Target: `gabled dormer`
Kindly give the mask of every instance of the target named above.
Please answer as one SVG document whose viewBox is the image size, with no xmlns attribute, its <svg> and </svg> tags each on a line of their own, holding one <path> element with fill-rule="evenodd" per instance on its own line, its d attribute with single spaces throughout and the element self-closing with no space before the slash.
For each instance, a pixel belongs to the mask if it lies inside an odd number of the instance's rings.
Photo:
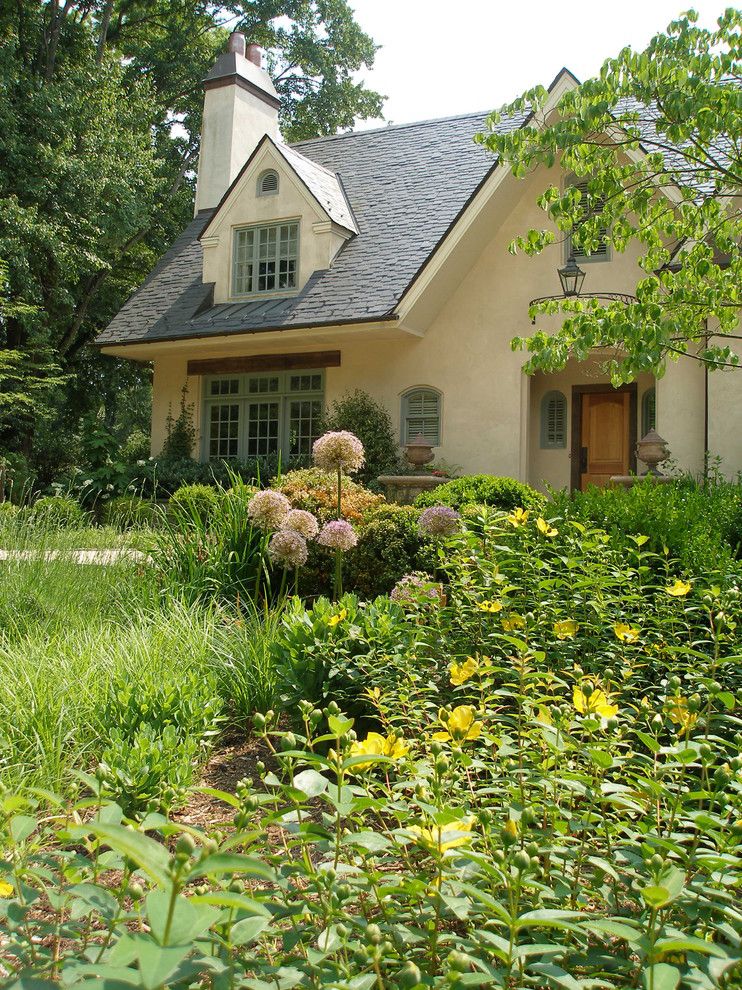
<svg viewBox="0 0 742 990">
<path fill-rule="evenodd" d="M 201 235 L 204 262 L 203 281 L 214 285 L 214 304 L 283 297 L 299 292 L 314 272 L 328 269 L 344 242 L 359 232 L 339 176 L 265 134 L 223 197 Z"/>
</svg>

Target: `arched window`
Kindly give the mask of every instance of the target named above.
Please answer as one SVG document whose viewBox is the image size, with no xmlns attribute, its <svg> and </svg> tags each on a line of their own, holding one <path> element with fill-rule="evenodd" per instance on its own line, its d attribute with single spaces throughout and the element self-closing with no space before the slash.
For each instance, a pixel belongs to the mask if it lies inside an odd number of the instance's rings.
<svg viewBox="0 0 742 990">
<path fill-rule="evenodd" d="M 401 433 L 403 446 L 409 443 L 420 433 L 430 445 L 435 446 L 440 445 L 441 425 L 441 394 L 433 388 L 417 387 L 407 391 L 402 398 Z"/>
<path fill-rule="evenodd" d="M 642 399 L 642 420 L 641 433 L 642 437 L 651 430 L 656 428 L 656 389 L 653 387 L 644 392 Z"/>
<path fill-rule="evenodd" d="M 541 403 L 540 442 L 541 449 L 550 449 L 565 448 L 567 444 L 567 400 L 563 393 L 555 390 L 545 394 Z"/>
<path fill-rule="evenodd" d="M 279 186 L 279 177 L 276 171 L 271 169 L 262 172 L 258 179 L 257 186 L 257 192 L 258 196 L 270 195 L 278 192 Z"/>
</svg>

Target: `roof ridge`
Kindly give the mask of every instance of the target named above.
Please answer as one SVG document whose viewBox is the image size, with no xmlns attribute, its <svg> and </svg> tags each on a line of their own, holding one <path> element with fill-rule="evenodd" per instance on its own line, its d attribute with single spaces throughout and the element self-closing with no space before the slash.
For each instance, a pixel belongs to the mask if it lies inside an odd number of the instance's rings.
<svg viewBox="0 0 742 990">
<path fill-rule="evenodd" d="M 302 145 L 325 141 L 354 137 L 394 130 L 438 124 L 456 120 L 463 120 L 469 118 L 485 117 L 492 113 L 492 109 L 475 112 L 471 112 L 463 114 L 456 114 L 438 118 L 430 118 L 422 120 L 396 124 L 392 123 L 377 127 L 360 130 L 351 130 L 340 133 L 312 138 L 290 143 L 286 146 L 296 148 Z"/>
</svg>

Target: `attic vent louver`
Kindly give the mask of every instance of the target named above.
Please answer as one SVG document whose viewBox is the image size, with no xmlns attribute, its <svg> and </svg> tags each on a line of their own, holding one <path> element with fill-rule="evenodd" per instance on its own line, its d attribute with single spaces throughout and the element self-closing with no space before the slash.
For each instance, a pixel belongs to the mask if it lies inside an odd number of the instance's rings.
<svg viewBox="0 0 742 990">
<path fill-rule="evenodd" d="M 278 192 L 279 182 L 278 175 L 275 170 L 267 170 L 259 175 L 257 186 L 257 194 L 260 196 L 274 194 Z"/>
</svg>

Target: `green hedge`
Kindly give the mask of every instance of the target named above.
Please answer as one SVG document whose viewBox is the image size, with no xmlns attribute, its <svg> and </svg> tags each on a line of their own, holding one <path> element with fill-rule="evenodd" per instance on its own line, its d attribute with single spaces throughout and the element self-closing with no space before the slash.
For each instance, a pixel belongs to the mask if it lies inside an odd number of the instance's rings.
<svg viewBox="0 0 742 990">
<path fill-rule="evenodd" d="M 545 501 L 543 496 L 530 486 L 511 478 L 486 475 L 472 475 L 452 480 L 418 496 L 415 505 L 421 508 L 437 505 L 444 505 L 459 509 L 465 506 L 475 504 L 492 506 L 507 511 L 520 507 L 540 511 Z"/>
</svg>

